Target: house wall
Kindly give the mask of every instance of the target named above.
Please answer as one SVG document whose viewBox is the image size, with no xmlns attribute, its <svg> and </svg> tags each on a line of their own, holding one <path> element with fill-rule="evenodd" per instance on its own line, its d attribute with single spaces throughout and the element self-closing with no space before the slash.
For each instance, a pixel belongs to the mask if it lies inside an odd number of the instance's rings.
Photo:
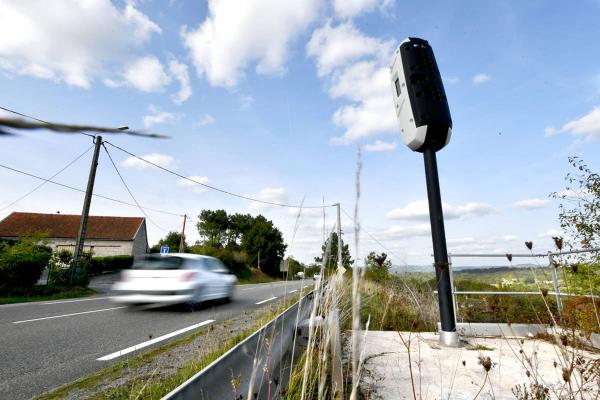
<svg viewBox="0 0 600 400">
<path fill-rule="evenodd" d="M 143 222 L 134 239 L 132 246 L 132 255 L 136 258 L 145 254 L 148 253 L 149 248 L 148 247 L 148 242 L 147 237 L 146 226 L 145 222 Z"/>
<path fill-rule="evenodd" d="M 88 253 L 91 249 L 93 256 L 105 256 L 128 255 L 133 255 L 133 241 L 122 241 L 96 240 L 90 239 L 84 241 L 84 251 Z M 48 245 L 57 251 L 64 250 L 68 250 L 73 251 L 75 247 L 75 239 L 52 238 L 48 238 Z"/>
</svg>

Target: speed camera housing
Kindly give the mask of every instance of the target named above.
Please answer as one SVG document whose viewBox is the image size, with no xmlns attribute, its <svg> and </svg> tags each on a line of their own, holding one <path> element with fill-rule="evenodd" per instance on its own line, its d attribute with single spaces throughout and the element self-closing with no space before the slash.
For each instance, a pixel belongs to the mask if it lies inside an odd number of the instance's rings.
<svg viewBox="0 0 600 400">
<path fill-rule="evenodd" d="M 452 122 L 445 92 L 432 48 L 426 40 L 415 38 L 407 38 L 399 46 L 395 52 L 390 69 L 395 109 L 404 143 L 414 151 L 423 152 L 427 147 L 437 151 L 446 146 L 450 139 L 452 128 Z"/>
</svg>

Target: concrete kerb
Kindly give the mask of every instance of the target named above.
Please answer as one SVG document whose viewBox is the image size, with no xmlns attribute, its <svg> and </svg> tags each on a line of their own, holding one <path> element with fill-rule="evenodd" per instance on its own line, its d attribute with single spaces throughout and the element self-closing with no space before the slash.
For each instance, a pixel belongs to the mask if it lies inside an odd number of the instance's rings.
<svg viewBox="0 0 600 400">
<path fill-rule="evenodd" d="M 515 323 L 511 324 L 503 323 L 457 323 L 457 331 L 460 337 L 495 337 L 518 338 L 529 338 L 534 337 L 539 334 L 543 334 L 554 333 L 549 325 L 543 324 L 521 324 Z M 600 334 L 592 333 L 589 340 L 586 344 L 600 350 Z M 438 322 L 438 324 L 438 331 L 442 328 Z"/>
<path fill-rule="evenodd" d="M 162 398 L 162 400 L 177 400 L 219 398 L 231 398 L 234 392 L 245 397 L 248 392 L 257 394 L 262 398 L 269 390 L 272 398 L 277 398 L 280 386 L 286 385 L 289 375 L 290 359 L 296 327 L 296 316 L 300 305 L 300 314 L 298 320 L 301 321 L 308 317 L 314 293 L 310 292 L 264 326 L 225 353 L 185 382 Z M 237 381 L 235 391 L 231 381 Z"/>
</svg>

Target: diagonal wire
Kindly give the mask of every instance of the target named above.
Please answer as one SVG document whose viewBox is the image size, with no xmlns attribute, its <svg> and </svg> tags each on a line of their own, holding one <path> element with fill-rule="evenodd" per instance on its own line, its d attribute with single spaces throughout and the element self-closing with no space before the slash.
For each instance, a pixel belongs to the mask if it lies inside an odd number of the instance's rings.
<svg viewBox="0 0 600 400">
<path fill-rule="evenodd" d="M 4 211 L 5 209 L 9 208 L 20 201 L 24 199 L 39 189 L 54 178 L 64 171 L 72 165 L 92 149 L 94 146 L 92 145 L 82 153 L 53 175 L 47 179 L 44 179 L 40 184 L 36 186 L 32 189 L 9 204 L 1 208 L 0 207 L 0 212 Z"/>
<path fill-rule="evenodd" d="M 53 184 L 58 186 L 76 191 L 82 193 L 86 193 L 86 191 L 82 189 L 48 179 L 14 168 L 8 166 L 0 163 L 0 167 L 14 172 Z M 138 205 L 124 201 L 100 194 L 94 193 L 92 195 L 95 197 L 100 198 L 121 204 L 129 206 L 137 207 Z M 175 213 L 167 211 L 152 208 L 143 206 L 143 209 L 159 213 L 176 216 L 183 217 L 183 214 Z"/>
<path fill-rule="evenodd" d="M 144 215 L 148 221 L 158 228 L 166 232 L 169 232 L 169 230 L 165 229 L 159 225 L 154 222 L 148 215 L 140 205 L 125 181 L 108 150 L 102 142 L 103 147 L 107 154 L 111 163 L 124 186 L 136 205 Z"/>
<path fill-rule="evenodd" d="M 266 201 L 242 195 L 204 183 L 198 181 L 176 172 L 162 166 L 158 164 L 143 158 L 108 141 L 103 142 L 133 157 L 162 170 L 183 179 L 194 183 L 215 191 L 239 198 L 251 201 L 275 206 L 293 208 L 300 208 L 300 206 Z M 337 204 L 328 204 L 330 205 L 308 206 L 301 206 L 305 209 L 310 208 L 316 208 L 333 207 Z"/>
</svg>

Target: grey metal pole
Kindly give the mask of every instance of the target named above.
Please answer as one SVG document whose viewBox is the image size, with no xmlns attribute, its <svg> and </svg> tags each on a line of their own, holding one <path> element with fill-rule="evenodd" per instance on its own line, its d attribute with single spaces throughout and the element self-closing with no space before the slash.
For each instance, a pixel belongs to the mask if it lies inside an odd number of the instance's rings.
<svg viewBox="0 0 600 400">
<path fill-rule="evenodd" d="M 551 271 L 553 283 L 553 286 L 555 294 L 557 306 L 558 311 L 561 313 L 563 308 L 561 298 L 559 285 L 558 281 L 557 270 L 557 266 L 554 265 L 554 259 L 553 255 L 549 255 L 549 267 Z"/>
<path fill-rule="evenodd" d="M 185 247 L 184 245 L 185 241 L 184 236 L 185 238 L 185 229 L 187 216 L 185 213 L 184 217 L 183 224 L 180 241 L 179 249 L 179 253 L 184 253 L 185 251 Z"/>
<path fill-rule="evenodd" d="M 102 137 L 97 135 L 94 139 L 95 146 L 86 190 L 80 223 L 80 225 L 73 257 L 73 266 L 75 274 L 79 273 L 80 263 L 81 256 L 83 252 L 84 244 L 87 228 L 89 213 L 93 191 L 100 149 L 102 142 Z M 73 272 L 71 275 L 71 282 L 73 277 Z"/>
<path fill-rule="evenodd" d="M 456 330 L 455 315 L 453 303 L 452 285 L 450 275 L 446 242 L 441 198 L 436 157 L 435 150 L 428 148 L 423 151 L 425 168 L 432 238 L 433 246 L 435 271 L 436 273 L 441 326 L 440 339 L 441 344 L 447 346 L 459 346 L 459 339 Z"/>
</svg>

